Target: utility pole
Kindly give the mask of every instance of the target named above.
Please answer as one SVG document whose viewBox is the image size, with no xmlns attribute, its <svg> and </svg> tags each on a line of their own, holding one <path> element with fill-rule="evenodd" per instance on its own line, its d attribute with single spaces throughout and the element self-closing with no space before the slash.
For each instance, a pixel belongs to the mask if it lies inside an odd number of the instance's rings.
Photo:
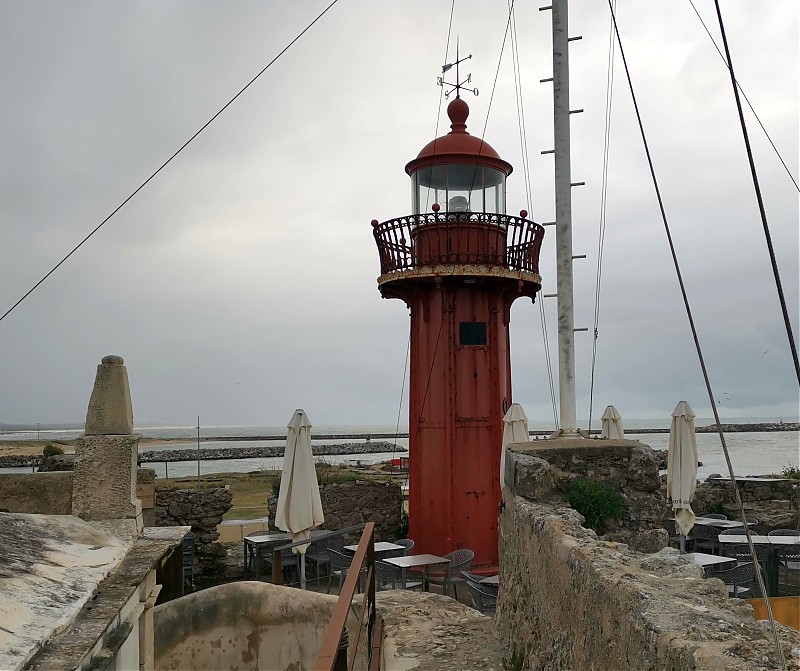
<svg viewBox="0 0 800 671">
<path fill-rule="evenodd" d="M 552 5 L 539 10 L 552 10 L 554 129 L 554 149 L 545 153 L 554 153 L 555 214 L 557 279 L 558 340 L 560 430 L 555 435 L 575 435 L 579 433 L 576 416 L 575 364 L 573 290 L 573 266 L 571 188 L 583 184 L 571 182 L 570 134 L 569 63 L 568 0 L 553 0 Z"/>
</svg>

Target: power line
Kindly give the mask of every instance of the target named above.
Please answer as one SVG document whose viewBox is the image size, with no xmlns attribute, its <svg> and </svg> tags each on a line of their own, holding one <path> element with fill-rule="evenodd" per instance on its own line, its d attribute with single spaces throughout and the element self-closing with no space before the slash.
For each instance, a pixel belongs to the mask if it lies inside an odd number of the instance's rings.
<svg viewBox="0 0 800 671">
<path fill-rule="evenodd" d="M 138 187 L 85 237 L 30 289 L 0 317 L 0 322 L 4 319 L 29 296 L 115 215 L 123 207 L 152 180 L 200 134 L 240 96 L 268 69 L 339 1 L 333 0 L 322 12 L 285 47 L 235 95 L 166 160 Z"/>
<path fill-rule="evenodd" d="M 781 662 L 782 669 L 786 671 L 786 664 L 777 631 L 769 597 L 748 526 L 739 489 L 722 428 L 718 410 L 687 294 L 666 214 L 651 155 L 624 50 L 622 45 L 612 0 L 608 0 L 615 33 L 632 100 L 643 145 L 670 251 L 701 370 L 727 466 L 736 503 L 742 519 L 749 549 L 754 561 L 755 575 L 765 602 L 774 642 Z"/>
<path fill-rule="evenodd" d="M 800 191 L 800 187 L 788 167 L 751 103 L 740 84 L 737 80 L 735 83 L 748 105 L 750 109 L 784 168 L 784 169 L 797 190 Z M 730 69 L 728 62 L 717 44 L 699 12 L 694 4 L 693 0 L 689 0 L 690 4 L 722 60 L 726 67 Z"/>
<path fill-rule="evenodd" d="M 792 357 L 798 382 L 800 385 L 800 364 L 791 325 L 771 236 L 751 146 L 740 99 L 731 56 L 729 49 L 720 8 L 718 0 L 714 0 L 717 13 L 728 67 L 747 154 L 764 233 L 779 299 Z"/>
<path fill-rule="evenodd" d="M 525 119 L 521 77 L 521 68 L 519 64 L 518 37 L 516 26 L 516 18 L 513 12 L 512 2 L 508 1 L 509 9 L 512 14 L 511 34 L 512 60 L 514 73 L 515 91 L 521 154 L 525 187 L 527 209 L 531 214 L 531 219 L 534 219 L 529 157 Z M 549 340 L 544 302 L 540 295 L 538 304 L 542 329 L 543 344 L 554 422 L 554 429 L 558 431 L 559 425 L 558 410 L 549 344 Z"/>
<path fill-rule="evenodd" d="M 614 39 L 613 23 L 611 23 L 609 34 L 605 120 L 603 161 L 601 191 L 600 217 L 599 224 L 594 316 L 593 325 L 592 358 L 591 366 L 588 431 L 591 435 L 597 351 L 598 330 L 600 310 L 602 264 L 606 223 L 606 215 L 608 180 L 608 172 L 611 118 L 613 94 L 615 44 Z M 613 5 L 616 10 L 616 0 Z"/>
</svg>

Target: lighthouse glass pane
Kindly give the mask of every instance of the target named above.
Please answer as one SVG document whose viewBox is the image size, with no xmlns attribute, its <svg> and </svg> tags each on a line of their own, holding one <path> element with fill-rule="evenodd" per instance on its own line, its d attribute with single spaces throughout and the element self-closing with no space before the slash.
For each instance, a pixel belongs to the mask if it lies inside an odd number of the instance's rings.
<svg viewBox="0 0 800 671">
<path fill-rule="evenodd" d="M 450 164 L 452 165 L 427 167 L 419 170 L 412 176 L 414 214 L 430 212 L 433 204 L 438 202 L 443 212 L 454 213 L 483 212 L 504 214 L 506 209 L 505 196 L 505 174 L 499 170 L 476 164 Z"/>
<path fill-rule="evenodd" d="M 432 166 L 434 167 L 423 168 L 413 174 L 413 182 L 415 190 L 414 209 L 414 214 L 429 213 L 434 203 L 439 203 L 444 210 L 446 198 L 447 172 L 446 166 Z"/>
</svg>

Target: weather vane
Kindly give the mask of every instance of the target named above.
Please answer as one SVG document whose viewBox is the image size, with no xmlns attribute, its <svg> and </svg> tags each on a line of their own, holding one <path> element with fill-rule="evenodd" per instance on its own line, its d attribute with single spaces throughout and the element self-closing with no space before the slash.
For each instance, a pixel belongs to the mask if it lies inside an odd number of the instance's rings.
<svg viewBox="0 0 800 671">
<path fill-rule="evenodd" d="M 456 62 L 442 65 L 442 75 L 454 67 L 456 70 L 456 79 L 455 83 L 445 81 L 442 76 L 437 78 L 437 84 L 442 87 L 446 85 L 454 88 L 444 93 L 446 99 L 451 93 L 456 92 L 456 97 L 460 97 L 460 90 L 465 89 L 463 90 L 471 92 L 477 97 L 479 93 L 477 88 L 468 89 L 463 85 L 471 83 L 471 72 L 464 81 L 460 81 L 459 76 L 459 64 L 464 61 L 468 60 L 472 58 L 472 53 L 466 57 L 459 59 L 458 54 L 458 42 L 457 44 Z"/>
</svg>

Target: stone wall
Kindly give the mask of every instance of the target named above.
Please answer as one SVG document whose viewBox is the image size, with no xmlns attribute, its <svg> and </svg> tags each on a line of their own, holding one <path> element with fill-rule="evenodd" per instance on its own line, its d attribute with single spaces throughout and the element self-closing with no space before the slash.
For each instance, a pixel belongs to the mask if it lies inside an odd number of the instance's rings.
<svg viewBox="0 0 800 671">
<path fill-rule="evenodd" d="M 755 518 L 759 520 L 756 531 L 765 535 L 770 530 L 781 528 L 798 528 L 800 521 L 798 514 L 800 507 L 800 481 L 778 479 L 766 480 L 758 482 L 738 481 L 738 485 L 746 514 L 748 518 Z M 729 480 L 723 479 L 710 479 L 698 485 L 692 507 L 695 513 L 699 515 L 708 511 L 712 505 L 716 507 L 721 503 L 723 512 L 731 519 L 738 519 L 740 514 L 735 502 L 733 489 Z"/>
<path fill-rule="evenodd" d="M 753 619 L 752 608 L 742 601 L 729 598 L 722 581 L 703 578 L 703 570 L 673 548 L 665 548 L 653 554 L 638 553 L 623 543 L 599 539 L 595 533 L 581 526 L 584 518 L 564 503 L 563 492 L 573 476 L 581 475 L 616 483 L 632 501 L 630 487 L 638 489 L 646 505 L 625 522 L 644 535 L 643 524 L 657 517 L 653 477 L 650 449 L 633 441 L 584 442 L 583 446 L 563 440 L 508 454 L 503 510 L 500 517 L 500 566 L 502 586 L 498 602 L 497 629 L 510 666 L 523 669 L 573 670 L 656 669 L 666 671 L 682 671 L 725 668 L 734 671 L 777 669 L 770 631 Z M 781 626 L 781 636 L 790 669 L 798 669 L 799 632 Z M 638 469 L 644 470 L 642 478 L 635 477 Z"/>
<path fill-rule="evenodd" d="M 581 527 L 581 518 L 575 510 L 527 501 L 507 493 L 500 526 L 500 557 L 502 582 L 497 611 L 497 626 L 501 646 L 520 669 L 627 671 L 634 668 L 673 671 L 724 669 L 731 671 L 779 669 L 769 629 L 753 620 L 752 607 L 740 600 L 730 599 L 721 580 L 704 579 L 702 569 L 670 547 L 650 556 L 632 551 L 624 544 L 600 541 L 592 531 Z M 781 626 L 781 638 L 790 669 L 799 669 L 796 652 L 800 644 L 800 632 Z"/>
<path fill-rule="evenodd" d="M 0 474 L 0 508 L 16 513 L 67 515 L 71 514 L 72 506 L 72 494 L 73 472 L 53 472 L 33 474 Z"/>
<path fill-rule="evenodd" d="M 72 492 L 74 477 L 71 467 L 66 469 L 56 468 L 51 471 L 27 474 L 0 474 L 0 509 L 5 509 L 17 513 L 68 515 L 72 513 Z M 152 525 L 152 496 L 148 497 L 148 491 L 152 489 L 155 473 L 150 469 L 137 469 L 137 493 L 142 501 L 142 505 L 146 526 Z"/>
<path fill-rule="evenodd" d="M 224 514 L 231 508 L 232 494 L 228 486 L 211 489 L 179 489 L 164 485 L 156 485 L 156 503 L 154 513 L 154 526 L 190 526 L 194 539 L 195 573 L 204 576 L 209 576 L 224 571 L 224 564 L 220 561 L 225 555 L 225 548 L 215 541 L 220 537 L 217 528 Z"/>
<path fill-rule="evenodd" d="M 651 447 L 637 441 L 629 440 L 610 441 L 605 440 L 558 439 L 551 441 L 534 441 L 516 446 L 521 450 L 517 459 L 506 461 L 506 482 L 517 480 L 519 493 L 531 499 L 562 498 L 576 479 L 586 478 L 607 483 L 623 495 L 628 505 L 624 518 L 618 523 L 608 521 L 609 530 L 620 535 L 638 534 L 662 525 L 668 511 L 667 501 L 661 490 L 662 483 L 659 477 L 658 461 Z"/>
<path fill-rule="evenodd" d="M 399 483 L 390 483 L 378 481 L 360 480 L 342 483 L 333 483 L 320 486 L 320 495 L 325 518 L 325 522 L 320 528 L 326 530 L 333 530 L 356 525 L 371 521 L 376 523 L 375 535 L 378 541 L 397 539 L 400 523 L 402 496 Z M 268 500 L 270 529 L 275 529 L 274 522 L 275 511 L 277 504 L 277 497 L 273 496 Z M 356 543 L 359 534 L 354 534 L 349 540 Z"/>
</svg>

